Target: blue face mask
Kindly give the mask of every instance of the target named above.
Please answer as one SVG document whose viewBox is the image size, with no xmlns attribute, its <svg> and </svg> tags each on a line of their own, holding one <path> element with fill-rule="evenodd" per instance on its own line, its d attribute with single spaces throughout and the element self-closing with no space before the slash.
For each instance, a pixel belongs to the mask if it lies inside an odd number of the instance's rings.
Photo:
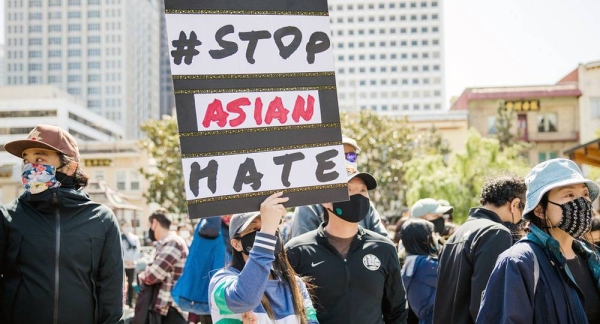
<svg viewBox="0 0 600 324">
<path fill-rule="evenodd" d="M 56 168 L 50 165 L 42 164 L 36 164 L 28 163 L 23 165 L 22 170 L 22 182 L 24 189 L 33 194 L 41 193 L 49 188 L 55 188 L 60 186 L 61 184 L 56 178 Z"/>
</svg>

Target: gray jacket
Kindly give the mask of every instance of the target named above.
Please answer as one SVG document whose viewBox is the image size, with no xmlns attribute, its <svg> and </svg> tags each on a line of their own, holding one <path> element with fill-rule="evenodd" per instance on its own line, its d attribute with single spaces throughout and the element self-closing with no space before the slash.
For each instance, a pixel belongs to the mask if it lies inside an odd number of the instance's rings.
<svg viewBox="0 0 600 324">
<path fill-rule="evenodd" d="M 307 232 L 317 229 L 324 220 L 324 210 L 321 204 L 316 204 L 314 205 L 300 206 L 295 208 L 294 215 L 291 220 L 291 223 L 289 235 L 286 239 L 288 241 L 293 238 Z M 366 217 L 358 223 L 361 226 L 366 229 L 373 231 L 386 237 L 389 237 L 387 230 L 381 221 L 379 214 L 372 204 L 371 204 Z"/>
</svg>

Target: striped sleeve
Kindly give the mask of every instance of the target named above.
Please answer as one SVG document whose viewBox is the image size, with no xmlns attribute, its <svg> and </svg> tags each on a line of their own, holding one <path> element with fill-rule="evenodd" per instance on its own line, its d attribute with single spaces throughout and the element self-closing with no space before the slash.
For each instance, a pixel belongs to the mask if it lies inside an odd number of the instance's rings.
<svg viewBox="0 0 600 324">
<path fill-rule="evenodd" d="M 253 248 L 254 251 L 265 253 L 273 253 L 275 249 L 276 241 L 276 236 L 261 232 L 257 232 L 254 243 Z"/>
</svg>

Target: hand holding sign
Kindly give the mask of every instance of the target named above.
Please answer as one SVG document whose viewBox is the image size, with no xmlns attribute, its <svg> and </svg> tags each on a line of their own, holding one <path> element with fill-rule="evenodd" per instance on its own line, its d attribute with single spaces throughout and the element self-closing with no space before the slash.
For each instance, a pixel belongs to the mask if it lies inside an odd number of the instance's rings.
<svg viewBox="0 0 600 324">
<path fill-rule="evenodd" d="M 286 197 L 281 197 L 283 194 L 283 192 L 278 192 L 267 197 L 261 204 L 260 207 L 261 223 L 262 221 L 261 231 L 271 235 L 275 235 L 280 223 L 282 216 L 284 216 L 286 212 L 285 207 L 281 204 L 286 202 L 290 199 Z"/>
<path fill-rule="evenodd" d="M 285 210 L 282 203 L 289 207 L 329 201 L 347 200 L 348 195 L 340 128 L 327 2 L 322 0 L 289 1 L 271 0 L 202 0 L 165 0 L 166 20 L 181 147 L 182 163 L 190 218 L 204 217 L 213 215 L 257 211 L 266 212 L 262 227 L 274 233 Z M 280 196 L 285 188 L 286 198 Z"/>
</svg>

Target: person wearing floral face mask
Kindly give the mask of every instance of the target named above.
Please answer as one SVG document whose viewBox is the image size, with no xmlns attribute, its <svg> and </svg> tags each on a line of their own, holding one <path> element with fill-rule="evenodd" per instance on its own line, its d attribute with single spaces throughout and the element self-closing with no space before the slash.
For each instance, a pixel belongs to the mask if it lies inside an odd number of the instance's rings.
<svg viewBox="0 0 600 324">
<path fill-rule="evenodd" d="M 600 187 L 596 182 L 585 178 L 577 165 L 572 161 L 565 159 L 553 159 L 539 164 L 530 171 L 526 179 L 527 191 L 526 205 L 523 211 L 524 219 L 530 220 L 530 232 L 510 249 L 499 256 L 486 288 L 476 323 L 600 323 L 600 260 L 598 254 L 586 240 L 591 238 L 590 231 L 592 220 L 592 202 L 599 197 Z"/>
<path fill-rule="evenodd" d="M 25 191 L 20 197 L 0 208 L 0 292 L 3 302 L 0 306 L 0 323 L 122 323 L 124 273 L 119 226 L 111 209 L 104 205 L 90 201 L 89 196 L 81 190 L 88 183 L 88 177 L 79 166 L 80 156 L 76 141 L 70 134 L 58 126 L 38 125 L 31 131 L 26 139 L 9 142 L 4 146 L 6 151 L 23 159 L 22 180 Z"/>
</svg>

